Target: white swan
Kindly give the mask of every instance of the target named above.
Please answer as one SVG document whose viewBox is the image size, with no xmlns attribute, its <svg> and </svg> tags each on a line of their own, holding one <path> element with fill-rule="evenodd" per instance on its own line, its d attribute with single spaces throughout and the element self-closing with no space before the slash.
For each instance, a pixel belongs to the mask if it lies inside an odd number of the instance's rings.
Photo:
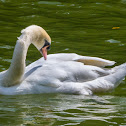
<svg viewBox="0 0 126 126">
<path fill-rule="evenodd" d="M 91 95 L 96 92 L 103 92 L 108 91 L 116 87 L 123 78 L 125 77 L 126 73 L 126 63 L 123 64 L 119 66 L 117 66 L 111 69 L 106 69 L 102 67 L 114 65 L 113 64 L 116 62 L 94 57 L 82 56 L 75 54 L 64 53 L 58 54 L 54 54 L 48 55 L 48 59 L 47 56 L 47 50 L 50 46 L 51 42 L 51 39 L 44 29 L 40 27 L 35 25 L 32 25 L 21 31 L 22 35 L 18 38 L 15 48 L 12 60 L 12 62 L 9 69 L 0 73 L 0 94 L 7 95 L 27 94 L 50 93 L 67 93 L 78 94 Z M 28 48 L 31 43 L 34 44 L 37 49 L 43 51 L 39 51 L 43 54 L 44 58 L 41 58 L 38 60 L 29 65 L 25 68 L 25 61 Z"/>
</svg>

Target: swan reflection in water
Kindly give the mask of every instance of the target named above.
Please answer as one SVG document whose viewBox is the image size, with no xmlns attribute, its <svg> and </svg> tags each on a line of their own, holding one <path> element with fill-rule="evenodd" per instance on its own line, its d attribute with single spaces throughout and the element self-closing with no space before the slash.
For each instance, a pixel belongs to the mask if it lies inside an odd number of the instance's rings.
<svg viewBox="0 0 126 126">
<path fill-rule="evenodd" d="M 18 97 L 12 96 L 1 96 L 0 101 L 3 104 L 0 104 L 1 112 L 5 112 L 2 118 L 0 118 L 0 121 L 3 122 L 2 119 L 7 119 L 6 123 L 7 125 L 7 121 L 11 122 L 13 119 L 15 124 L 43 124 L 43 126 L 45 121 L 47 125 L 52 125 L 52 124 L 56 125 L 67 124 L 65 125 L 86 124 L 90 124 L 90 120 L 92 120 L 91 122 L 99 121 L 99 125 L 102 124 L 107 124 L 105 125 L 111 124 L 115 124 L 116 122 L 116 118 L 125 119 L 125 113 L 121 113 L 120 108 L 120 102 L 123 107 L 126 103 L 126 99 L 118 97 L 110 96 L 94 96 L 74 95 L 54 94 L 41 94 L 37 95 L 19 95 Z M 10 118 L 10 117 L 14 117 L 15 118 Z M 123 111 L 125 112 L 125 108 Z"/>
</svg>

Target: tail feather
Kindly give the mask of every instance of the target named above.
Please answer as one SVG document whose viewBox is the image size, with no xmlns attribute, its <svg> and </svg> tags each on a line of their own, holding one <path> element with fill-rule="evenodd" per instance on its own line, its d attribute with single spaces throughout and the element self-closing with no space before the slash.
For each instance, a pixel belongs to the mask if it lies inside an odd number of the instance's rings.
<svg viewBox="0 0 126 126">
<path fill-rule="evenodd" d="M 106 79 L 112 83 L 116 86 L 118 86 L 119 83 L 125 78 L 126 74 L 126 63 L 124 63 L 120 65 L 113 68 L 112 70 L 112 74 L 105 77 L 105 79 Z"/>
<path fill-rule="evenodd" d="M 112 72 L 115 72 L 121 69 L 125 69 L 126 71 L 126 63 L 124 63 L 118 66 L 114 66 L 116 67 L 112 68 Z"/>
<path fill-rule="evenodd" d="M 125 69 L 119 68 L 121 69 L 116 70 L 116 72 L 114 72 L 114 73 L 109 75 L 103 78 L 108 81 L 112 84 L 113 84 L 114 87 L 117 87 L 121 81 L 125 78 L 126 74 L 126 67 Z"/>
<path fill-rule="evenodd" d="M 121 81 L 125 78 L 126 74 L 126 63 L 125 63 L 121 65 L 113 68 L 112 71 L 114 71 L 110 74 L 106 76 L 102 77 L 99 78 L 93 81 L 86 82 L 84 86 L 85 87 L 86 87 L 92 91 L 93 93 L 98 92 L 105 92 L 113 89 L 119 85 Z"/>
</svg>

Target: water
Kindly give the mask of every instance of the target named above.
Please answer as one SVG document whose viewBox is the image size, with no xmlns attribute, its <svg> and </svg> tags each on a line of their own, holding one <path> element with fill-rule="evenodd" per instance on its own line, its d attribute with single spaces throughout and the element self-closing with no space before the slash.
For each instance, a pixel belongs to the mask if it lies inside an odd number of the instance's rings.
<svg viewBox="0 0 126 126">
<path fill-rule="evenodd" d="M 0 0 L 0 71 L 6 70 L 10 64 L 14 48 L 17 38 L 20 34 L 20 30 L 32 24 L 36 24 L 41 26 L 48 32 L 52 39 L 52 43 L 51 50 L 47 53 L 66 53 L 68 52 L 73 53 L 77 53 L 81 55 L 95 56 L 116 61 L 118 65 L 126 61 L 126 54 L 125 56 L 126 48 L 126 20 L 125 16 L 126 12 L 126 0 L 115 0 L 117 1 L 109 0 L 77 0 L 79 1 L 73 0 L 68 1 L 66 0 L 51 0 L 47 1 L 33 0 L 17 0 Z M 99 125 L 98 126 L 104 125 L 115 126 L 119 125 L 121 126 L 126 125 L 126 83 L 124 80 L 120 86 L 110 93 L 98 94 L 94 96 L 81 96 L 75 95 L 53 94 L 26 95 L 18 96 L 0 96 L 0 126 L 6 125 L 30 126 L 28 125 L 43 126 L 51 126 L 49 125 L 58 126 L 76 126 L 74 125 L 81 126 Z M 28 52 L 27 59 L 26 63 L 29 64 L 34 61 L 40 58 L 41 56 L 34 46 L 31 45 Z"/>
</svg>

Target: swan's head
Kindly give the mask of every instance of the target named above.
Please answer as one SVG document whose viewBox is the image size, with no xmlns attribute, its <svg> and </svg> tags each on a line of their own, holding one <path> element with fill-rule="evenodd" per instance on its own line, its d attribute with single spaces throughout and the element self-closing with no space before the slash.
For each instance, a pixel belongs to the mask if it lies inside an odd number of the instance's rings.
<svg viewBox="0 0 126 126">
<path fill-rule="evenodd" d="M 45 61 L 47 58 L 47 50 L 51 49 L 50 48 L 51 43 L 51 39 L 47 32 L 41 27 L 36 25 L 32 25 L 27 27 L 21 31 L 22 35 L 25 36 L 28 42 L 33 44 L 40 52 L 44 57 Z"/>
</svg>

